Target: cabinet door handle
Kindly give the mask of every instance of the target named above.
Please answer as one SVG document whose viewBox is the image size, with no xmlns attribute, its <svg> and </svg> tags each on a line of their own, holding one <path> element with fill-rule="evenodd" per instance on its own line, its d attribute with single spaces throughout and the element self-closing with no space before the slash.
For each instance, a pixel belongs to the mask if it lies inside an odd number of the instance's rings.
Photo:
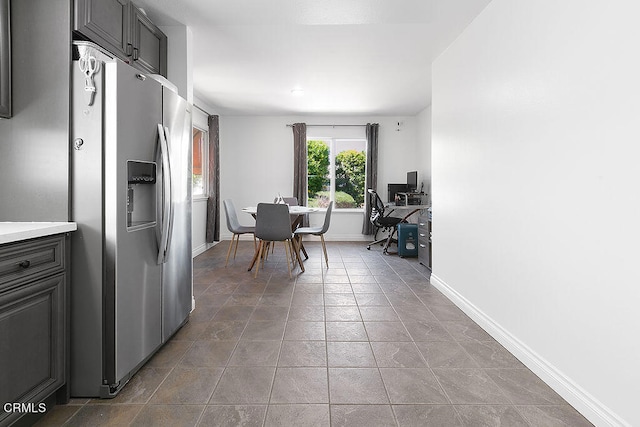
<svg viewBox="0 0 640 427">
<path fill-rule="evenodd" d="M 139 58 L 138 48 L 133 48 L 133 60 L 138 60 Z"/>
<path fill-rule="evenodd" d="M 133 47 L 131 43 L 128 43 L 126 46 L 125 52 L 127 56 L 131 56 L 132 55 L 132 51 Z"/>
<path fill-rule="evenodd" d="M 20 261 L 19 266 L 24 269 L 25 269 L 29 268 L 31 263 L 30 262 L 29 260 L 26 260 L 21 262 Z"/>
</svg>

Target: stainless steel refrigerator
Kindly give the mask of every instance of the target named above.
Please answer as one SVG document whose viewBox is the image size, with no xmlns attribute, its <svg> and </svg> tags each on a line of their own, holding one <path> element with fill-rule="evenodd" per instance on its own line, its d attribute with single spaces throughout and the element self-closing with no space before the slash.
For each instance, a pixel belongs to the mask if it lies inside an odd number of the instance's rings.
<svg viewBox="0 0 640 427">
<path fill-rule="evenodd" d="M 166 85 L 100 50 L 97 46 L 81 42 L 75 44 L 72 66 L 71 198 L 71 217 L 78 225 L 78 231 L 71 236 L 71 350 L 70 389 L 72 397 L 114 397 L 132 376 L 186 321 L 192 306 L 191 207 L 191 106 Z"/>
</svg>

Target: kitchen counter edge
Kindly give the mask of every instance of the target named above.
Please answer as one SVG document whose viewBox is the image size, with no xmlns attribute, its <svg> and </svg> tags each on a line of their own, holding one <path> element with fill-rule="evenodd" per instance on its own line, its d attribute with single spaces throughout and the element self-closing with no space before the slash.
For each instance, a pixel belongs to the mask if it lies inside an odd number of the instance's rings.
<svg viewBox="0 0 640 427">
<path fill-rule="evenodd" d="M 0 245 L 41 237 L 69 232 L 78 230 L 76 222 L 0 222 Z"/>
</svg>

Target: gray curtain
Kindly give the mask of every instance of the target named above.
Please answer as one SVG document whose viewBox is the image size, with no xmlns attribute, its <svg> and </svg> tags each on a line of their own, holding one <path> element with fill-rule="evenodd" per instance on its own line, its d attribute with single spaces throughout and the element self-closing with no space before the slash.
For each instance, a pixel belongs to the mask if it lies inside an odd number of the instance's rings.
<svg viewBox="0 0 640 427">
<path fill-rule="evenodd" d="M 208 171 L 208 190 L 206 230 L 206 242 L 209 243 L 220 240 L 220 186 L 219 179 L 220 175 L 219 156 L 219 115 L 210 115 L 208 119 L 209 131 L 209 148 Z"/>
<path fill-rule="evenodd" d="M 376 123 L 373 124 L 369 123 L 366 126 L 367 151 L 366 168 L 366 174 L 365 189 L 372 189 L 377 192 L 377 179 L 378 157 L 378 133 L 379 125 Z M 374 228 L 369 219 L 371 214 L 371 206 L 369 200 L 369 194 L 367 193 L 365 197 L 365 208 L 363 221 L 362 234 L 366 235 L 370 235 L 374 233 Z"/>
<path fill-rule="evenodd" d="M 306 126 L 306 123 L 296 123 L 292 125 L 293 130 L 294 156 L 294 171 L 293 196 L 297 198 L 301 206 L 306 206 L 307 204 L 308 193 L 307 162 Z"/>
</svg>

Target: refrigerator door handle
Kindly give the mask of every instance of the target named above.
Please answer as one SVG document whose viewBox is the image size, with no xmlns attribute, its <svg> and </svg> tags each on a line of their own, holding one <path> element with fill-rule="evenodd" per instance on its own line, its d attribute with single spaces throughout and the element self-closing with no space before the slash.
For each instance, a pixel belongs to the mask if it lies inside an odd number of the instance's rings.
<svg viewBox="0 0 640 427">
<path fill-rule="evenodd" d="M 162 166 L 162 204 L 161 233 L 160 238 L 157 264 L 161 264 L 165 262 L 167 252 L 169 243 L 169 236 L 171 221 L 171 201 L 172 197 L 171 173 L 169 159 L 168 145 L 165 130 L 160 123 L 158 125 L 158 136 Z"/>
<path fill-rule="evenodd" d="M 164 127 L 165 140 L 167 144 L 167 151 L 166 149 L 167 157 L 167 164 L 169 168 L 169 173 L 167 179 L 168 184 L 170 188 L 169 201 L 168 205 L 169 209 L 168 211 L 169 215 L 169 229 L 167 233 L 167 241 L 165 251 L 165 263 L 167 256 L 168 252 L 171 250 L 172 234 L 174 219 L 174 189 L 173 185 L 174 181 L 173 175 L 171 169 L 171 160 L 169 152 L 169 147 L 171 143 L 171 135 L 170 131 L 168 127 Z"/>
</svg>

